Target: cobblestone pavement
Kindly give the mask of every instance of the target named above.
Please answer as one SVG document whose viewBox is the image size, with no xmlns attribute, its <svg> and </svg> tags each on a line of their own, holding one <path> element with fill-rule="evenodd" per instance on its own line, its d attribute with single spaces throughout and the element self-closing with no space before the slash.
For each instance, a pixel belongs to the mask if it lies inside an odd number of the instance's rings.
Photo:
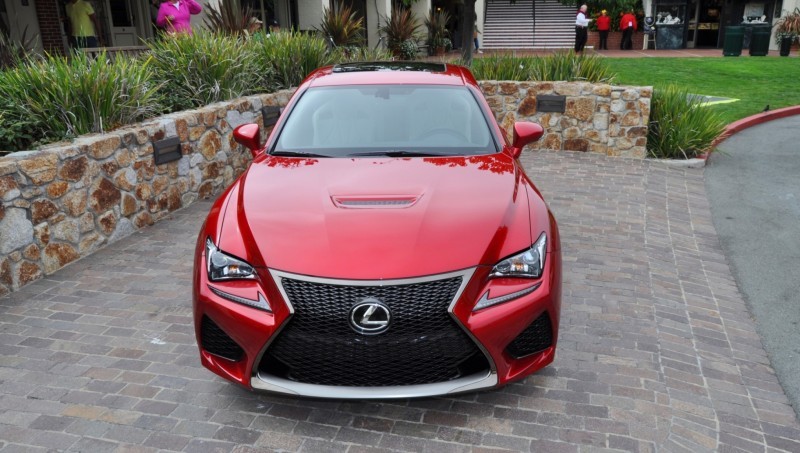
<svg viewBox="0 0 800 453">
<path fill-rule="evenodd" d="M 164 450 L 241 452 L 279 450 L 363 452 L 392 449 L 430 452 L 507 450 L 554 452 L 609 450 L 690 452 L 713 451 L 800 451 L 800 425 L 776 379 L 721 250 L 711 220 L 701 169 L 672 169 L 657 163 L 569 153 L 532 153 L 523 160 L 554 209 L 561 226 L 565 274 L 561 337 L 555 364 L 526 380 L 496 391 L 441 398 L 393 402 L 345 402 L 296 399 L 246 392 L 200 368 L 191 324 L 190 269 L 195 236 L 211 203 L 199 202 L 159 224 L 112 245 L 0 301 L 0 452 L 48 450 L 134 452 Z"/>
</svg>

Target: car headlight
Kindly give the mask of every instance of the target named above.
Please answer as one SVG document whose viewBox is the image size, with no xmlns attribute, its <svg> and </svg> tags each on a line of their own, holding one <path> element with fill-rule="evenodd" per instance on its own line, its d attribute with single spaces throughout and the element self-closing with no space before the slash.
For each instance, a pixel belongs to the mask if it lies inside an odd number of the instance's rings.
<svg viewBox="0 0 800 453">
<path fill-rule="evenodd" d="M 518 254 L 501 261 L 494 266 L 489 277 L 509 277 L 538 278 L 542 276 L 546 257 L 546 234 L 543 232 L 532 246 Z"/>
<path fill-rule="evenodd" d="M 256 272 L 254 267 L 244 261 L 226 254 L 219 250 L 209 238 L 206 242 L 206 256 L 208 277 L 210 281 L 217 281 L 239 279 L 256 279 Z"/>
</svg>

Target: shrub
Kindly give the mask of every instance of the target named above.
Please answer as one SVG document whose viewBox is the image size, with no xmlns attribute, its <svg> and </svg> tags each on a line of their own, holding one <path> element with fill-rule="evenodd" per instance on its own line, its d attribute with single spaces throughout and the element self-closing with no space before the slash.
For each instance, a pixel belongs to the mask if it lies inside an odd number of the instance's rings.
<svg viewBox="0 0 800 453">
<path fill-rule="evenodd" d="M 415 41 L 417 32 L 421 25 L 419 21 L 410 9 L 394 8 L 389 18 L 384 18 L 384 24 L 381 28 L 381 32 L 386 35 L 388 48 L 397 55 L 403 57 L 401 47 L 408 41 Z"/>
<path fill-rule="evenodd" d="M 165 80 L 164 89 L 168 111 L 184 110 L 238 97 L 256 92 L 269 91 L 271 75 L 268 69 L 259 68 L 255 46 L 250 44 L 242 37 L 202 32 L 198 32 L 193 35 L 180 34 L 175 36 L 149 42 L 153 65 L 158 80 Z"/>
<path fill-rule="evenodd" d="M 0 124 L 3 124 L 0 128 L 0 156 L 6 153 L 30 148 L 34 141 L 34 131 L 42 129 L 39 125 L 35 123 L 27 116 L 19 116 L 18 112 L 13 112 L 11 108 L 13 102 L 6 102 L 10 99 L 0 99 Z M 0 74 L 0 84 L 4 83 Z"/>
<path fill-rule="evenodd" d="M 257 66 L 273 72 L 275 84 L 281 88 L 296 87 L 311 72 L 316 68 L 334 63 L 339 53 L 335 52 L 329 52 L 325 41 L 322 37 L 296 32 L 282 32 L 273 33 L 268 37 L 260 37 L 255 43 Z"/>
<path fill-rule="evenodd" d="M 661 158 L 691 158 L 709 150 L 715 139 L 723 133 L 726 124 L 716 112 L 703 106 L 703 100 L 674 85 L 670 85 L 663 88 L 655 89 L 651 102 L 651 109 L 647 145 L 648 152 L 652 157 Z"/>
<path fill-rule="evenodd" d="M 609 83 L 613 80 L 614 76 L 603 57 L 596 55 L 578 55 L 572 51 L 566 52 L 557 52 L 537 59 L 532 66 L 531 80 L 546 81 L 586 81 L 596 83 Z"/>
<path fill-rule="evenodd" d="M 449 40 L 449 32 L 447 28 L 447 25 L 450 20 L 450 14 L 446 11 L 443 10 L 438 12 L 431 11 L 428 18 L 425 19 L 425 23 L 428 33 L 427 45 L 432 48 L 446 47 Z"/>
<path fill-rule="evenodd" d="M 533 57 L 519 57 L 513 54 L 492 54 L 479 59 L 473 59 L 471 67 L 471 71 L 477 80 L 494 80 L 525 81 L 530 80 L 530 69 L 532 65 Z"/>
<path fill-rule="evenodd" d="M 335 57 L 335 62 L 340 63 L 345 63 L 367 61 L 388 61 L 392 59 L 392 54 L 387 50 L 382 48 L 372 49 L 368 47 L 351 47 L 343 49 L 341 48 L 338 49 L 340 53 Z"/>
<path fill-rule="evenodd" d="M 543 56 L 517 56 L 513 54 L 493 55 L 474 60 L 471 69 L 477 80 L 547 81 L 587 81 L 595 83 L 600 82 L 610 83 L 614 76 L 606 62 L 601 57 L 593 55 L 585 56 L 570 51 L 555 53 Z"/>
<path fill-rule="evenodd" d="M 323 19 L 318 30 L 326 37 L 330 38 L 336 46 L 358 46 L 364 44 L 364 34 L 363 21 L 351 7 L 346 5 L 339 1 L 334 1 L 332 8 L 324 8 Z"/>
<path fill-rule="evenodd" d="M 213 7 L 206 3 L 204 8 L 205 14 L 204 22 L 207 28 L 213 33 L 221 33 L 235 35 L 249 32 L 255 26 L 261 22 L 256 22 L 256 18 L 251 8 L 248 6 L 243 7 L 240 0 L 219 0 L 217 8 Z"/>
<path fill-rule="evenodd" d="M 409 39 L 402 42 L 397 50 L 399 57 L 403 60 L 415 60 L 416 56 L 419 49 L 415 41 L 411 39 Z"/>
<path fill-rule="evenodd" d="M 781 41 L 784 37 L 792 40 L 793 42 L 800 34 L 800 8 L 796 8 L 792 11 L 787 13 L 780 17 L 774 26 L 776 40 Z"/>
<path fill-rule="evenodd" d="M 27 27 L 23 30 L 21 40 L 18 42 L 13 40 L 7 33 L 7 31 L 2 29 L 2 24 L 0 24 L 0 70 L 14 66 L 24 59 L 27 55 L 32 53 L 32 49 L 35 47 L 36 41 L 35 36 L 28 36 Z"/>
<path fill-rule="evenodd" d="M 5 144 L 15 150 L 23 149 L 33 143 L 43 141 L 55 141 L 88 133 L 100 133 L 153 116 L 161 110 L 160 87 L 154 78 L 154 71 L 150 59 L 138 60 L 121 56 L 110 61 L 104 52 L 93 59 L 80 51 L 68 57 L 50 55 L 38 60 L 29 59 L 15 68 L 0 72 L 0 97 L 4 122 L 24 134 L 16 139 L 3 133 Z"/>
</svg>

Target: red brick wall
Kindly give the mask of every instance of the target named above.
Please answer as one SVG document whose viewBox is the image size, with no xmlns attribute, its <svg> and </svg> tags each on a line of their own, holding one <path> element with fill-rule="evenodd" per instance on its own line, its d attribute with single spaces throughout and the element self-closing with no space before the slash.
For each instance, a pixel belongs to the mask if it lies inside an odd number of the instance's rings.
<svg viewBox="0 0 800 453">
<path fill-rule="evenodd" d="M 608 34 L 607 46 L 609 50 L 619 50 L 622 37 L 622 32 L 617 31 L 613 31 Z M 643 47 L 644 34 L 639 32 L 635 32 L 632 37 L 632 50 L 641 50 Z M 599 32 L 590 31 L 588 35 L 587 46 L 591 46 L 595 49 L 597 49 L 599 44 Z"/>
<path fill-rule="evenodd" d="M 61 34 L 61 21 L 59 16 L 57 0 L 36 0 L 35 2 L 40 31 L 40 34 L 44 50 L 50 53 L 64 53 L 63 41 Z"/>
</svg>

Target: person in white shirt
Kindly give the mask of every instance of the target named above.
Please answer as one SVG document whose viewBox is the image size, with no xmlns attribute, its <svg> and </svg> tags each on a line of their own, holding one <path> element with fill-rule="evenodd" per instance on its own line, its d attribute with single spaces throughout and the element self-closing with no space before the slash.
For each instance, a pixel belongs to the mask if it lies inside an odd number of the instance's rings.
<svg viewBox="0 0 800 453">
<path fill-rule="evenodd" d="M 588 26 L 591 20 L 587 18 L 586 14 L 587 8 L 587 4 L 582 4 L 576 15 L 575 28 L 576 32 L 575 45 L 574 49 L 576 53 L 581 53 L 583 50 L 588 38 Z"/>
</svg>

